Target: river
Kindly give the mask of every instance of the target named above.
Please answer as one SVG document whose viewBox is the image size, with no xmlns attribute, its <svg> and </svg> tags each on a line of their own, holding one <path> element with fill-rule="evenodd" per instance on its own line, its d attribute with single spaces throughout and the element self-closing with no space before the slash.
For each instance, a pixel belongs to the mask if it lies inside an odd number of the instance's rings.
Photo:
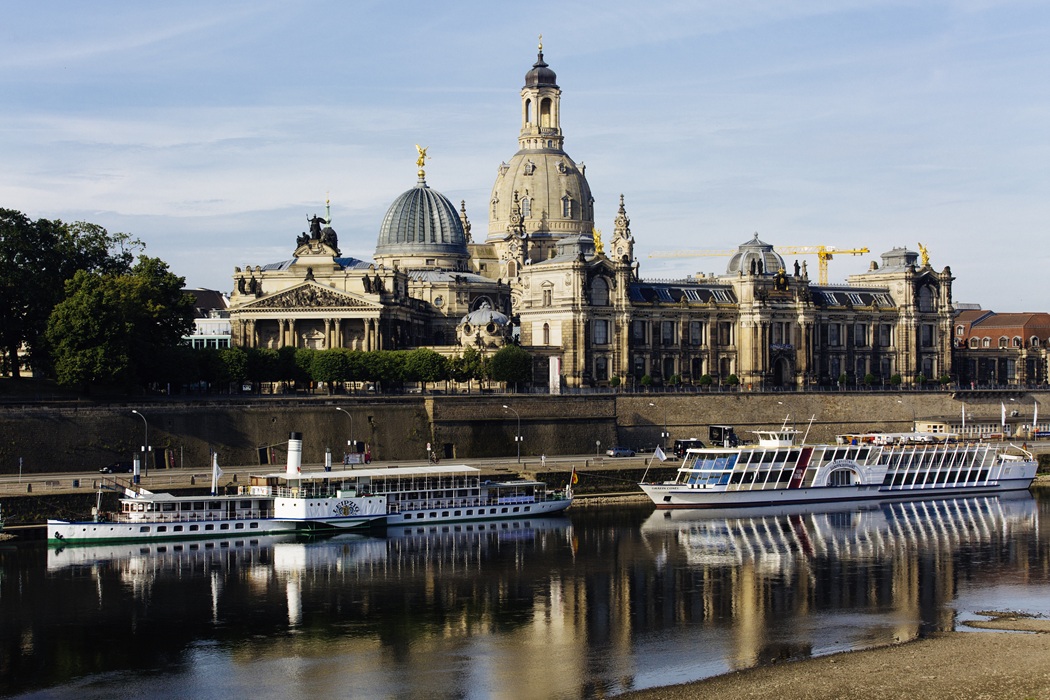
<svg viewBox="0 0 1050 700">
<path fill-rule="evenodd" d="M 55 549 L 32 543 L 0 547 L 0 695 L 19 697 L 77 698 L 594 698 L 691 680 L 758 665 L 878 645 L 957 628 L 981 610 L 1017 610 L 1050 615 L 1050 552 L 1047 528 L 1050 497 L 1012 496 L 808 508 L 725 512 L 653 511 L 650 505 L 572 507 L 564 517 L 392 530 L 379 537 L 344 535 L 323 539 L 270 538 Z"/>
</svg>

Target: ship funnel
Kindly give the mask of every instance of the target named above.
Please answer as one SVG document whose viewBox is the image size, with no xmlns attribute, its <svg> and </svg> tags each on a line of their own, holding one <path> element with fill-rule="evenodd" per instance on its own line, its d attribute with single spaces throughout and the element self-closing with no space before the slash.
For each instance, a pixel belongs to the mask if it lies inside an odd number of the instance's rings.
<svg viewBox="0 0 1050 700">
<path fill-rule="evenodd" d="M 297 432 L 291 432 L 288 444 L 288 452 L 286 474 L 287 478 L 296 478 L 301 474 L 302 452 L 302 434 Z"/>
</svg>

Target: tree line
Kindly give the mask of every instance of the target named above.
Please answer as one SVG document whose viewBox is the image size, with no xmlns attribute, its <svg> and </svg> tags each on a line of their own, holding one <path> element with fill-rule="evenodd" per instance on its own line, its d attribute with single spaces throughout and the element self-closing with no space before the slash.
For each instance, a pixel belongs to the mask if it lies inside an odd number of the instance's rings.
<svg viewBox="0 0 1050 700">
<path fill-rule="evenodd" d="M 321 350 L 287 347 L 279 349 L 251 348 L 202 349 L 180 348 L 172 362 L 166 364 L 174 371 L 167 381 L 171 385 L 207 393 L 240 392 L 247 383 L 254 392 L 266 383 L 278 389 L 295 391 L 321 389 L 330 393 L 360 389 L 382 393 L 402 391 L 407 383 L 419 383 L 424 393 L 430 385 L 451 382 L 470 386 L 488 381 L 504 383 L 510 386 L 528 383 L 532 375 L 532 358 L 526 350 L 512 344 L 487 356 L 473 347 L 465 347 L 462 353 L 449 357 L 426 348 L 389 351 L 365 351 L 336 348 Z"/>
</svg>

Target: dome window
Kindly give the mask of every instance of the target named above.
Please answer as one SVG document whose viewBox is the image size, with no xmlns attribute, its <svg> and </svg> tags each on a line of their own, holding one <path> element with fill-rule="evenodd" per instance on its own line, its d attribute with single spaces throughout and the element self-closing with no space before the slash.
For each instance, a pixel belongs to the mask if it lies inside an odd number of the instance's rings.
<svg viewBox="0 0 1050 700">
<path fill-rule="evenodd" d="M 571 218 L 573 215 L 573 203 L 571 198 L 567 195 L 562 197 L 562 216 L 565 218 Z"/>
<path fill-rule="evenodd" d="M 523 217 L 531 217 L 531 201 L 527 196 L 521 200 L 521 212 Z"/>
</svg>

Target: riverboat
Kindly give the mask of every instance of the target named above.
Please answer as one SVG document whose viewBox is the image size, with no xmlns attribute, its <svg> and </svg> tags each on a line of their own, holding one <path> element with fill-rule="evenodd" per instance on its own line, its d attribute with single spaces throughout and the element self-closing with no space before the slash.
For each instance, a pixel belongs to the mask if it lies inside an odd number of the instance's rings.
<svg viewBox="0 0 1050 700">
<path fill-rule="evenodd" d="M 218 538 L 241 534 L 260 534 L 365 527 L 385 517 L 386 497 L 369 494 L 361 495 L 304 487 L 301 466 L 302 439 L 300 434 L 293 432 L 288 444 L 287 470 L 268 481 L 265 488 L 253 486 L 229 495 L 217 495 L 216 482 L 221 471 L 213 457 L 212 494 L 179 496 L 168 493 L 154 493 L 133 482 L 116 477 L 103 479 L 93 519 L 88 521 L 48 519 L 48 543 L 55 545 L 92 544 L 102 542 Z M 101 509 L 101 492 L 106 489 L 121 492 L 120 511 L 105 514 Z"/>
<path fill-rule="evenodd" d="M 249 495 L 274 495 L 278 517 L 307 520 L 307 515 L 289 500 L 282 511 L 282 497 L 292 490 L 314 502 L 326 504 L 335 518 L 352 509 L 352 498 L 380 499 L 384 506 L 383 522 L 387 527 L 404 525 L 506 519 L 549 515 L 564 511 L 572 502 L 572 492 L 549 491 L 545 482 L 521 479 L 506 481 L 481 480 L 481 470 L 465 465 L 424 465 L 418 466 L 365 468 L 300 473 L 294 481 L 281 473 L 252 478 Z M 277 485 L 280 479 L 286 479 L 290 485 Z"/>
<path fill-rule="evenodd" d="M 887 499 L 902 499 L 995 493 L 1027 489 L 1036 475 L 1037 463 L 1031 452 L 1015 445 L 958 442 L 951 434 L 917 433 L 877 433 L 850 435 L 833 445 L 807 445 L 794 443 L 799 430 L 787 427 L 755 432 L 758 444 L 688 449 L 674 481 L 638 484 L 658 508 L 714 508 Z"/>
</svg>

